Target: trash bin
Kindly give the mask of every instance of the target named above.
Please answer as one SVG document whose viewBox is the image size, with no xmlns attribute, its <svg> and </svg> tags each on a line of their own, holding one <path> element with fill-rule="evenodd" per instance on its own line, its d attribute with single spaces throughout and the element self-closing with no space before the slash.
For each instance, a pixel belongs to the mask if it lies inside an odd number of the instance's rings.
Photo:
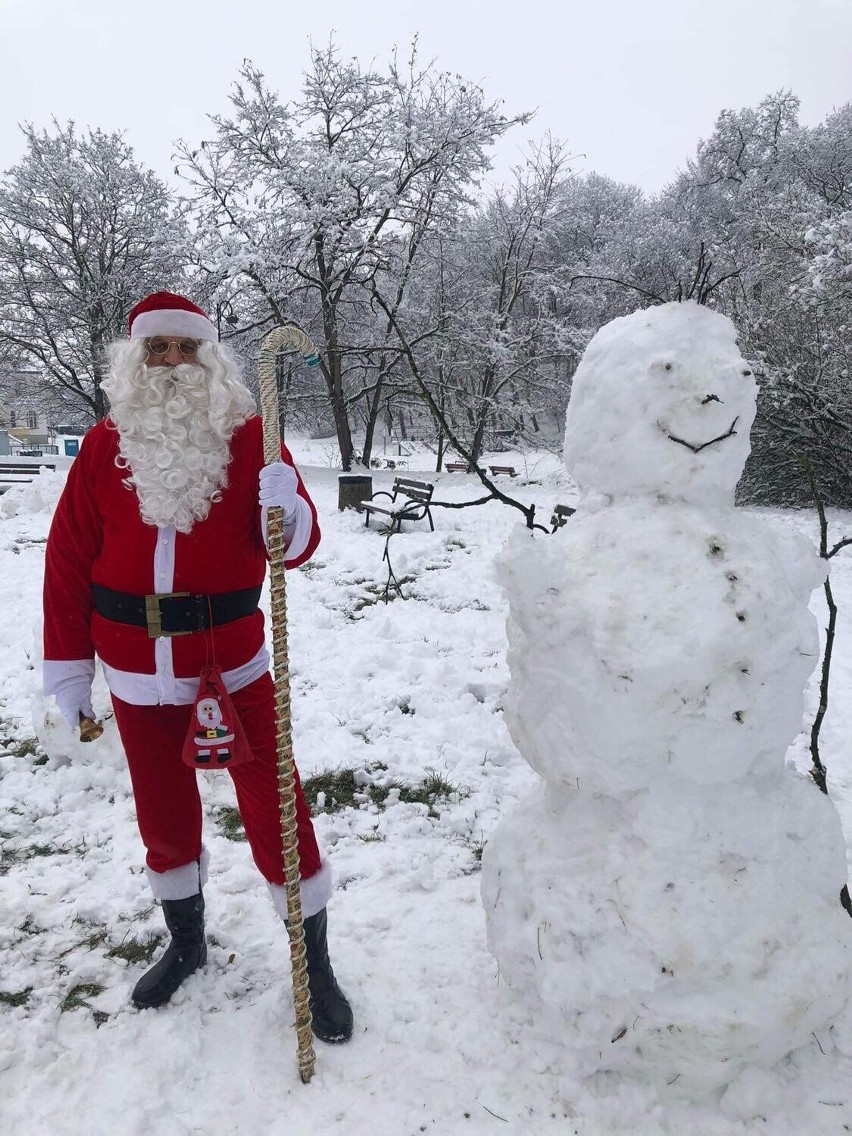
<svg viewBox="0 0 852 1136">
<path fill-rule="evenodd" d="M 341 511 L 347 508 L 359 508 L 362 502 L 372 497 L 372 476 L 368 474 L 340 474 L 339 479 L 339 486 L 338 509 Z"/>
</svg>

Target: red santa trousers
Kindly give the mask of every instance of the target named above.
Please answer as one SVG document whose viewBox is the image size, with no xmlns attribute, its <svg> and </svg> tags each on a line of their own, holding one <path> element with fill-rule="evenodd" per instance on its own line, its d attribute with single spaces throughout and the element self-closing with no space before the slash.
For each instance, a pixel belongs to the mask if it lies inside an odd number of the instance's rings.
<svg viewBox="0 0 852 1136">
<path fill-rule="evenodd" d="M 202 812 L 196 772 L 182 761 L 182 750 L 193 712 L 193 705 L 132 705 L 112 696 L 117 724 L 129 766 L 140 833 L 147 852 L 146 863 L 152 872 L 163 873 L 199 860 L 202 844 Z M 277 768 L 276 720 L 272 677 L 269 672 L 230 696 L 255 758 L 228 771 L 234 783 L 238 806 L 254 861 L 264 878 L 271 884 L 284 885 L 284 878 Z M 301 879 L 307 880 L 321 869 L 321 859 L 308 806 L 295 772 L 297 831 Z"/>
</svg>

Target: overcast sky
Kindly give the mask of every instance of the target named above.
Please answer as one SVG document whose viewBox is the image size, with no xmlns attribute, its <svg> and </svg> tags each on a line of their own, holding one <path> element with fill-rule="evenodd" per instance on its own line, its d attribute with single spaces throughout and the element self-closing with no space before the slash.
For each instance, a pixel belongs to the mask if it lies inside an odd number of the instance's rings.
<svg viewBox="0 0 852 1136">
<path fill-rule="evenodd" d="M 150 0 L 130 5 L 117 0 L 0 0 L 0 170 L 15 164 L 23 153 L 18 121 L 47 126 L 52 117 L 124 132 L 142 162 L 169 178 L 173 140 L 199 141 L 210 133 L 206 115 L 227 110 L 227 95 L 243 57 L 253 60 L 285 99 L 297 95 L 311 40 L 323 46 L 333 32 L 344 54 L 383 64 L 395 44 L 404 47 L 418 32 L 422 58 L 481 84 L 490 97 L 504 100 L 506 113 L 537 110 L 532 126 L 509 133 L 496 157 L 500 177 L 519 159 L 525 138 L 550 132 L 566 141 L 579 171 L 596 171 L 653 191 L 661 189 L 709 132 L 720 109 L 752 106 L 777 88 L 791 88 L 801 99 L 801 121 L 812 125 L 852 97 L 852 0 L 516 0 L 304 0 Z"/>
</svg>

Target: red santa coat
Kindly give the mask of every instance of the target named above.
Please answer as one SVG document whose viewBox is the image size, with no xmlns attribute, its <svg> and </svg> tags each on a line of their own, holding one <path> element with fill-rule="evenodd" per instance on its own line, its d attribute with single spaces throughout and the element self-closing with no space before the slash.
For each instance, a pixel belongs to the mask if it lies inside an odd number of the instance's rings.
<svg viewBox="0 0 852 1136">
<path fill-rule="evenodd" d="M 211 640 L 229 692 L 250 684 L 268 668 L 261 611 L 209 631 L 174 637 L 149 638 L 147 629 L 114 622 L 93 611 L 91 583 L 136 595 L 185 591 L 195 594 L 225 593 L 261 585 L 267 568 L 262 513 L 258 500 L 258 474 L 264 463 L 261 419 L 255 415 L 237 428 L 232 439 L 227 487 L 204 521 L 195 523 L 189 534 L 150 525 L 142 521 L 137 494 L 124 484 L 128 472 L 117 467 L 118 432 L 108 419 L 89 431 L 72 466 L 51 526 L 46 553 L 44 592 L 44 624 L 45 693 L 50 694 L 76 674 L 94 673 L 94 654 L 101 658 L 110 689 L 122 700 L 139 705 L 188 703 L 194 701 L 200 667 L 211 661 Z M 299 475 L 297 520 L 287 530 L 286 566 L 294 568 L 310 557 L 321 539 L 315 509 Z M 288 450 L 282 445 L 282 460 L 294 465 Z"/>
</svg>

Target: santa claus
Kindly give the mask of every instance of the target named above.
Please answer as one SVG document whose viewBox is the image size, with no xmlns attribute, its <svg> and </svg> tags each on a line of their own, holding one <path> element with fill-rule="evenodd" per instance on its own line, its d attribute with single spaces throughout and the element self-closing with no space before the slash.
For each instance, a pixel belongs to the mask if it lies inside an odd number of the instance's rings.
<svg viewBox="0 0 852 1136">
<path fill-rule="evenodd" d="M 203 667 L 215 659 L 254 757 L 229 769 L 250 848 L 279 913 L 287 918 L 280 828 L 274 694 L 258 601 L 266 568 L 265 515 L 268 506 L 282 507 L 288 568 L 308 560 L 320 540 L 315 508 L 285 446 L 280 462 L 264 466 L 261 421 L 234 359 L 203 311 L 184 297 L 160 291 L 139 302 L 129 314 L 129 339 L 113 345 L 107 391 L 112 412 L 86 435 L 57 508 L 47 544 L 44 595 L 44 686 L 75 730 L 81 717 L 93 717 L 91 689 L 97 655 L 103 666 L 131 776 L 139 828 L 147 853 L 147 875 L 172 937 L 163 957 L 136 984 L 131 999 L 140 1008 L 161 1006 L 206 959 L 203 889 L 208 874 L 196 773 L 181 758 Z M 297 814 L 302 900 L 314 1034 L 329 1042 L 347 1041 L 352 1031 L 352 1010 L 335 980 L 326 949 L 326 905 L 331 893 L 330 870 L 322 860 L 297 775 Z"/>
</svg>

